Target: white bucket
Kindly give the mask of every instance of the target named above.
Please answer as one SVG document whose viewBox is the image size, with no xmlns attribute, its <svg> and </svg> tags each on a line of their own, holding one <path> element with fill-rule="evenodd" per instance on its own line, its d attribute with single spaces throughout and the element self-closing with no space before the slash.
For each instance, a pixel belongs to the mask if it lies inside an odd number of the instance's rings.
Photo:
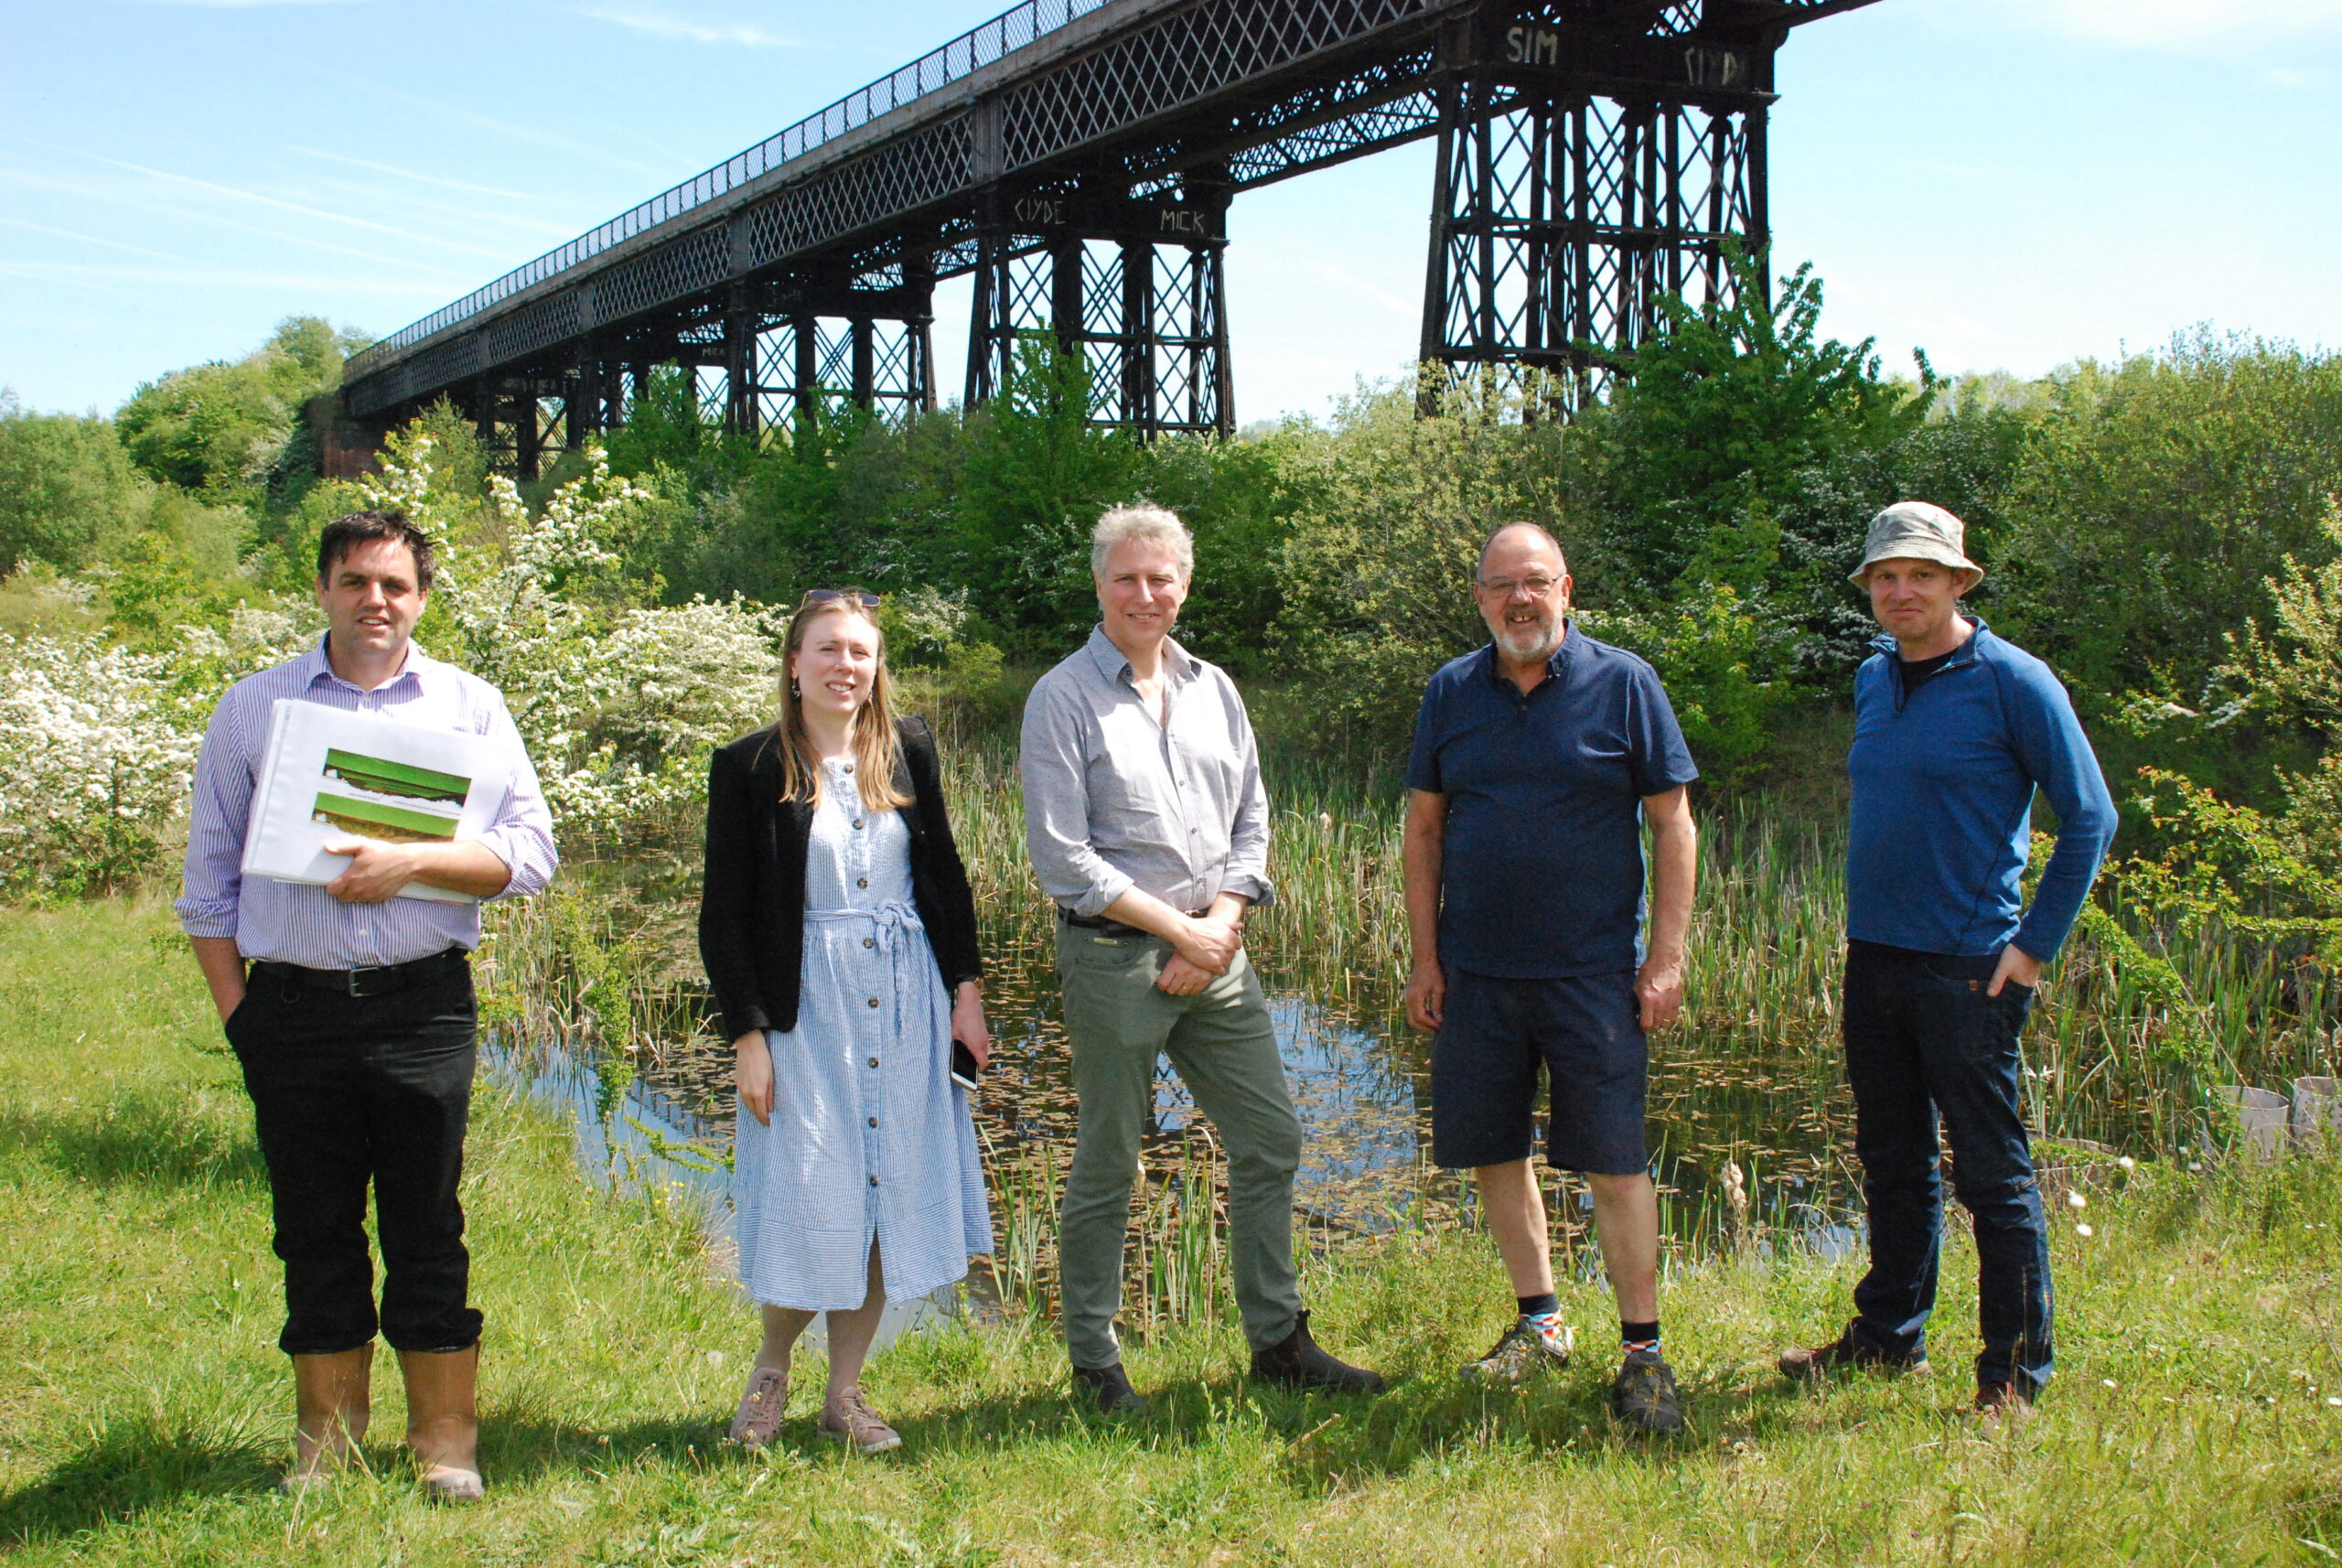
<svg viewBox="0 0 2342 1568">
<path fill-rule="evenodd" d="M 2240 1085 L 2218 1086 L 2214 1091 L 2235 1108 L 2245 1147 L 2259 1155 L 2272 1156 L 2283 1153 L 2294 1105 L 2286 1097 L 2269 1090 Z"/>
</svg>

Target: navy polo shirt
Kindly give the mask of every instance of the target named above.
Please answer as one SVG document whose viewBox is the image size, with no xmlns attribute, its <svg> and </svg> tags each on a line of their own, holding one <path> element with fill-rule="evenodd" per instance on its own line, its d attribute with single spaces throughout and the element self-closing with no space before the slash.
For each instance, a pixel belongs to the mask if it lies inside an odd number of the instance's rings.
<svg viewBox="0 0 2342 1568">
<path fill-rule="evenodd" d="M 1548 677 L 1526 694 L 1501 674 L 1493 644 L 1446 664 L 1427 683 L 1407 779 L 1409 788 L 1446 797 L 1439 944 L 1443 965 L 1502 979 L 1547 979 L 1630 971 L 1640 962 L 1645 875 L 1640 832 L 1640 801 L 1693 780 L 1698 775 L 1657 674 L 1644 660 L 1585 636 L 1573 626 L 1548 664 Z"/>
</svg>

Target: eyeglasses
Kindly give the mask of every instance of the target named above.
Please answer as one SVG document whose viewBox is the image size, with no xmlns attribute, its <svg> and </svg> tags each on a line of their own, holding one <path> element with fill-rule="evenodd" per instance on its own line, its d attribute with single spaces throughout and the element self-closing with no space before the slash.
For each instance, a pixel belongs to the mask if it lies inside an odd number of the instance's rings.
<svg viewBox="0 0 2342 1568">
<path fill-rule="evenodd" d="M 882 596 L 856 588 L 841 589 L 814 588 L 807 591 L 800 602 L 800 608 L 841 602 L 851 602 L 865 609 L 875 610 L 882 607 Z"/>
<path fill-rule="evenodd" d="M 1558 585 L 1560 580 L 1540 575 L 1533 575 L 1517 580 L 1509 579 L 1482 580 L 1479 585 L 1483 590 L 1498 597 L 1509 597 L 1516 589 L 1523 590 L 1533 599 L 1542 600 Z"/>
</svg>

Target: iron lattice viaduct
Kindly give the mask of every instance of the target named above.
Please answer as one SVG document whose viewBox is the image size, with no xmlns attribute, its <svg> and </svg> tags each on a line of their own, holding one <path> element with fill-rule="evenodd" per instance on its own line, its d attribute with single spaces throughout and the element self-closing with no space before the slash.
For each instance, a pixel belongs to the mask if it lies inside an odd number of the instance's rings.
<svg viewBox="0 0 2342 1568">
<path fill-rule="evenodd" d="M 466 412 L 501 464 L 533 478 L 543 453 L 619 423 L 657 364 L 695 367 L 709 416 L 749 431 L 840 398 L 891 414 L 934 406 L 931 295 L 937 279 L 974 274 L 966 401 L 994 396 L 1022 338 L 1045 334 L 1088 357 L 1101 421 L 1139 432 L 1230 432 L 1235 418 L 1223 291 L 1228 209 L 1235 193 L 1425 136 L 1438 138 L 1421 351 L 1428 362 L 1559 372 L 1564 396 L 1583 396 L 1650 330 L 1660 293 L 1717 298 L 1731 287 L 1722 241 L 1767 238 L 1766 126 L 1776 53 L 1794 27 L 1868 0 L 1027 0 L 915 62 L 371 346 L 349 361 L 342 395 L 348 414 L 379 430 L 445 395 Z"/>
</svg>

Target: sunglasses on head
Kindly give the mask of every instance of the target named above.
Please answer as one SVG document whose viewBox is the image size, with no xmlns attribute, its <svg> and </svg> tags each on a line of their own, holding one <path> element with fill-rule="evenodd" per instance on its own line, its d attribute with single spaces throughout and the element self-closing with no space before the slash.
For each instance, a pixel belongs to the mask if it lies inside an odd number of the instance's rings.
<svg viewBox="0 0 2342 1568">
<path fill-rule="evenodd" d="M 882 596 L 856 588 L 843 589 L 813 588 L 805 592 L 800 607 L 844 602 L 850 602 L 864 609 L 876 610 L 882 606 Z"/>
</svg>

